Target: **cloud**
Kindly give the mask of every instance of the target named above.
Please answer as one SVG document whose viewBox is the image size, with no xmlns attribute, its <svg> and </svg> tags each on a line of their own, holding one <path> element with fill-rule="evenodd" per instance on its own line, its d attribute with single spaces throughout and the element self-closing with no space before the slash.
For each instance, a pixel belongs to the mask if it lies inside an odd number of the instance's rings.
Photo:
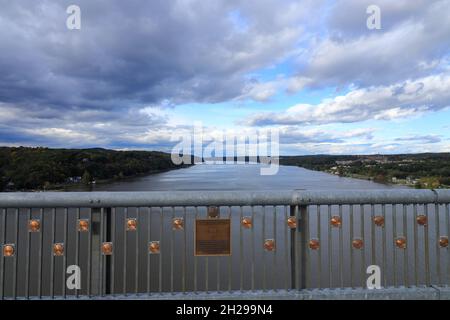
<svg viewBox="0 0 450 320">
<path fill-rule="evenodd" d="M 351 123 L 374 119 L 379 120 L 388 120 L 404 118 L 430 111 L 437 111 L 450 106 L 450 74 L 440 74 L 387 86 L 382 86 L 359 89 L 354 90 L 342 96 L 338 96 L 332 99 L 327 99 L 316 105 L 306 104 L 299 104 L 279 113 L 255 113 L 245 120 L 246 124 L 253 126 L 282 125 L 339 123 Z"/>
<path fill-rule="evenodd" d="M 438 143 L 442 141 L 441 137 L 440 136 L 432 135 L 415 135 L 413 136 L 409 136 L 396 138 L 395 141 L 404 142 L 415 142 L 429 144 Z"/>
<path fill-rule="evenodd" d="M 317 88 L 331 86 L 346 87 L 352 84 L 361 87 L 385 85 L 408 79 L 415 79 L 433 74 L 448 67 L 448 49 L 450 45 L 450 20 L 447 15 L 450 10 L 450 1 L 446 0 L 434 1 L 417 0 L 413 1 L 392 1 L 386 0 L 376 1 L 381 10 L 382 30 L 370 30 L 366 28 L 366 7 L 374 2 L 367 0 L 343 0 L 337 2 L 329 12 L 329 19 L 325 36 L 315 36 L 309 45 L 310 49 L 298 57 L 298 74 L 292 78 L 288 89 L 293 92 L 306 88 Z"/>
<path fill-rule="evenodd" d="M 0 145 L 42 145 L 52 147 L 105 147 L 117 149 L 156 149 L 169 151 L 174 143 L 170 138 L 173 133 L 189 134 L 192 117 L 217 124 L 221 115 L 227 114 L 227 121 L 247 113 L 249 108 L 296 104 L 282 112 L 256 112 L 234 128 L 239 134 L 256 129 L 268 130 L 273 126 L 279 127 L 281 143 L 293 153 L 362 153 L 419 150 L 416 148 L 449 150 L 444 138 L 421 132 L 410 136 L 392 137 L 392 141 L 378 141 L 374 129 L 349 129 L 355 126 L 340 126 L 339 130 L 326 124 L 355 123 L 367 120 L 388 120 L 403 119 L 446 108 L 450 103 L 450 37 L 450 0 L 377 0 L 382 12 L 382 30 L 369 31 L 366 27 L 366 8 L 373 0 L 283 0 L 221 0 L 213 1 L 191 0 L 143 1 L 131 0 L 126 3 L 118 0 L 78 1 L 82 14 L 82 30 L 72 31 L 66 29 L 66 9 L 73 1 L 28 0 L 16 1 L 0 1 Z M 318 98 L 314 91 L 317 87 L 344 93 L 316 104 L 296 102 L 285 93 L 305 90 L 298 96 Z M 177 105 L 191 103 L 205 108 L 205 114 L 192 112 L 187 118 L 177 110 Z M 232 108 L 236 102 L 243 108 L 236 111 L 222 110 L 218 114 L 206 109 L 215 104 L 214 108 Z M 220 136 L 220 130 L 211 125 L 207 131 Z"/>
<path fill-rule="evenodd" d="M 288 0 L 281 8 L 276 0 L 252 1 L 132 1 L 78 1 L 82 15 L 82 30 L 68 30 L 65 25 L 67 15 L 65 11 L 70 1 L 2 1 L 0 16 L 0 73 L 0 101 L 35 108 L 48 106 L 108 109 L 157 103 L 165 99 L 176 103 L 189 102 L 222 102 L 239 96 L 246 85 L 246 73 L 270 65 L 289 54 L 301 33 L 300 19 L 304 18 L 313 1 L 307 0 L 300 2 Z M 235 29 L 236 21 L 245 21 L 245 29 Z M 239 20 L 231 19 L 229 13 L 239 13 Z M 253 3 L 258 3 L 258 10 L 252 10 Z M 293 10 L 286 14 L 287 7 Z"/>
</svg>

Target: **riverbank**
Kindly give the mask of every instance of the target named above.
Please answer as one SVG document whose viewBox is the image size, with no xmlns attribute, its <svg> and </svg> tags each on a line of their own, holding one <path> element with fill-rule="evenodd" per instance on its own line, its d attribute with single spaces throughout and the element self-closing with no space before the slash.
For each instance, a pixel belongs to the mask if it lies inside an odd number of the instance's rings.
<svg viewBox="0 0 450 320">
<path fill-rule="evenodd" d="M 377 155 L 341 155 L 343 156 L 334 155 L 298 156 L 280 157 L 280 164 L 297 166 L 312 170 L 325 172 L 342 177 L 346 177 L 367 180 L 390 185 L 398 185 L 422 189 L 429 189 L 448 188 L 450 185 L 450 153 L 424 153 L 422 154 Z"/>
<path fill-rule="evenodd" d="M 60 189 L 82 184 L 89 185 L 103 183 L 166 171 L 187 166 L 174 164 L 169 153 L 153 151 L 119 151 L 96 148 L 92 149 L 61 149 L 17 147 L 0 147 L 0 191 L 25 191 L 34 190 L 38 191 Z"/>
</svg>

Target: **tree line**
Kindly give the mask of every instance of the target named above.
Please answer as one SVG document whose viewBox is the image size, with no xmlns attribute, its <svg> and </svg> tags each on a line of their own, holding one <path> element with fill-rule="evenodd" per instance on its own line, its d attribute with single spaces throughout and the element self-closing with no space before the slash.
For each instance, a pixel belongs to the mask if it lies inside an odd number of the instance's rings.
<svg viewBox="0 0 450 320">
<path fill-rule="evenodd" d="M 143 174 L 163 171 L 180 167 L 172 163 L 169 153 L 150 151 L 117 151 L 97 148 L 93 149 L 53 149 L 41 147 L 34 148 L 24 147 L 0 147 L 0 187 L 1 191 L 10 190 L 37 190 L 51 188 L 60 184 L 81 183 L 89 184 L 94 181 L 125 178 Z"/>
</svg>

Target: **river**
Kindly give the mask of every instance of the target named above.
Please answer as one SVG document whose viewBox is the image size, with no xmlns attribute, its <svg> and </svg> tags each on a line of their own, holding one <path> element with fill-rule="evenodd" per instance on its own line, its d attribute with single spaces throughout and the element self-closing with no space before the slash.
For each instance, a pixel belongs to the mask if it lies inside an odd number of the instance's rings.
<svg viewBox="0 0 450 320">
<path fill-rule="evenodd" d="M 141 177 L 122 180 L 106 184 L 100 184 L 87 187 L 79 186 L 70 189 L 80 191 L 84 190 L 99 191 L 148 191 L 203 190 L 285 190 L 298 189 L 321 190 L 356 189 L 372 189 L 401 188 L 401 186 L 394 186 L 376 183 L 371 181 L 341 177 L 322 172 L 308 170 L 303 168 L 292 166 L 280 166 L 277 175 L 261 175 L 261 166 L 256 164 L 212 165 L 202 164 L 180 169 Z"/>
</svg>

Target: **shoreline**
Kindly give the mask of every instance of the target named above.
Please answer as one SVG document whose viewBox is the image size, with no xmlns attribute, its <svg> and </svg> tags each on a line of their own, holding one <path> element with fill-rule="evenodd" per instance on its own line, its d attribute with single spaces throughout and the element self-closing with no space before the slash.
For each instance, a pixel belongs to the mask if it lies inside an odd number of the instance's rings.
<svg viewBox="0 0 450 320">
<path fill-rule="evenodd" d="M 112 178 L 109 179 L 95 180 L 95 182 L 87 185 L 80 182 L 78 183 L 63 184 L 53 185 L 48 188 L 44 189 L 29 190 L 21 191 L 13 191 L 16 192 L 48 192 L 46 191 L 55 192 L 64 192 L 73 191 L 70 189 L 89 188 L 95 185 L 99 185 L 110 184 L 119 181 L 124 181 L 152 175 L 190 167 L 192 164 L 190 165 L 182 165 L 172 168 L 163 169 L 159 170 L 152 170 L 148 172 L 134 175 L 132 176 L 128 176 Z"/>
</svg>

